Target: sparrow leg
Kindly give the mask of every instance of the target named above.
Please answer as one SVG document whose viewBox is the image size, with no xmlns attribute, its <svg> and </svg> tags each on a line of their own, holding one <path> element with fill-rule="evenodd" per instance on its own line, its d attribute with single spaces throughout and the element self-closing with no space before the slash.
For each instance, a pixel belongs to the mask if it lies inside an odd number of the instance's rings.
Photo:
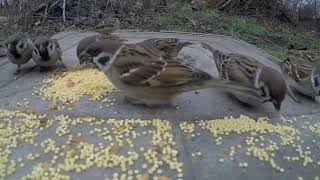
<svg viewBox="0 0 320 180">
<path fill-rule="evenodd" d="M 20 74 L 21 70 L 20 66 L 21 68 L 21 65 L 18 65 L 16 72 L 13 74 L 17 75 Z"/>
<path fill-rule="evenodd" d="M 61 66 L 64 68 L 66 68 L 66 66 L 63 62 L 61 58 L 58 60 L 61 62 Z"/>
<path fill-rule="evenodd" d="M 295 96 L 295 95 L 289 86 L 288 91 L 288 95 L 295 101 L 299 103 L 301 102 L 301 100 Z"/>
</svg>

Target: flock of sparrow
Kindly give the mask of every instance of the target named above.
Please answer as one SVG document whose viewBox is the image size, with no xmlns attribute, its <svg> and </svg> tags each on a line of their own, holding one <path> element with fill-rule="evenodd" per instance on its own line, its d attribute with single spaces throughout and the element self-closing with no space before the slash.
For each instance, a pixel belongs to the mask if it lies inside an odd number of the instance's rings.
<svg viewBox="0 0 320 180">
<path fill-rule="evenodd" d="M 299 102 L 293 93 L 291 89 L 314 99 L 320 94 L 320 80 L 318 66 L 319 53 L 313 51 L 289 50 L 286 58 L 283 62 L 279 63 L 282 72 L 267 66 L 250 57 L 234 53 L 227 54 L 214 49 L 209 45 L 205 43 L 200 44 L 212 53 L 214 58 L 213 60 L 220 74 L 220 78 L 215 78 L 180 58 L 178 58 L 178 54 L 181 49 L 191 44 L 175 38 L 158 38 L 150 39 L 137 43 L 127 43 L 115 36 L 110 34 L 119 28 L 119 22 L 116 18 L 112 21 L 107 23 L 105 21 L 94 29 L 104 35 L 97 35 L 85 38 L 79 42 L 77 49 L 77 54 L 80 64 L 91 64 L 102 70 L 111 82 L 120 90 L 126 93 L 126 99 L 134 104 L 139 104 L 154 105 L 167 103 L 176 96 L 184 92 L 213 87 L 221 89 L 232 94 L 235 98 L 244 103 L 255 106 L 268 102 L 272 103 L 277 111 L 280 111 L 281 105 L 287 94 L 296 101 Z M 20 72 L 20 66 L 26 63 L 32 58 L 39 67 L 48 67 L 62 61 L 62 51 L 57 41 L 46 37 L 39 37 L 33 42 L 29 39 L 12 36 L 6 42 L 7 56 L 10 61 L 18 66 L 17 72 Z"/>
</svg>

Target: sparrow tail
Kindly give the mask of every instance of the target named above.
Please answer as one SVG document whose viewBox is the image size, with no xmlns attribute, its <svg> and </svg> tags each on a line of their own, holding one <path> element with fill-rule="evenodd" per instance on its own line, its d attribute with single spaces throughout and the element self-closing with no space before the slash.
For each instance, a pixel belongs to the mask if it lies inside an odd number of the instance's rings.
<svg viewBox="0 0 320 180">
<path fill-rule="evenodd" d="M 221 52 L 212 48 L 209 44 L 205 43 L 202 42 L 202 46 L 211 52 L 214 58 L 214 59 L 216 66 L 221 73 L 221 68 L 220 70 L 222 62 L 224 60 L 223 55 L 225 55 Z"/>
<path fill-rule="evenodd" d="M 258 98 L 256 99 L 260 99 L 262 98 L 261 94 L 259 90 L 242 85 L 235 82 L 225 80 L 221 79 L 213 79 L 209 80 L 198 82 L 191 83 L 190 85 L 182 89 L 182 91 L 187 91 L 212 88 L 217 88 L 230 93 L 237 94 L 241 94 L 248 95 Z"/>
</svg>

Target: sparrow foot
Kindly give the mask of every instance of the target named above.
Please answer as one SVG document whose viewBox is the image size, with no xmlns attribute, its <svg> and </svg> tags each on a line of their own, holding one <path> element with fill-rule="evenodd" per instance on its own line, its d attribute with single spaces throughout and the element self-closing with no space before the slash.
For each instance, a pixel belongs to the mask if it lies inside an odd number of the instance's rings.
<svg viewBox="0 0 320 180">
<path fill-rule="evenodd" d="M 60 59 L 61 65 L 62 68 L 66 68 L 67 66 L 63 63 L 62 59 Z"/>
<path fill-rule="evenodd" d="M 15 73 L 13 74 L 15 75 L 19 75 L 21 72 L 20 66 L 19 65 Z"/>
</svg>

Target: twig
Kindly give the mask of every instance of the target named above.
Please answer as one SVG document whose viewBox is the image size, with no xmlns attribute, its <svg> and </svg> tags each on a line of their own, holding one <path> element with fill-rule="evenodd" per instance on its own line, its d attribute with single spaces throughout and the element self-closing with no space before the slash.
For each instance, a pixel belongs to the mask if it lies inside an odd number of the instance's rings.
<svg viewBox="0 0 320 180">
<path fill-rule="evenodd" d="M 81 0 L 78 0 L 77 11 L 77 16 L 79 19 L 80 14 L 79 16 L 79 12 Z"/>
<path fill-rule="evenodd" d="M 65 10 L 66 4 L 66 0 L 63 0 L 63 21 L 66 22 L 66 14 Z"/>
<path fill-rule="evenodd" d="M 192 19 L 186 15 L 183 16 L 188 19 L 193 25 L 194 26 L 196 26 L 196 22 Z"/>
<path fill-rule="evenodd" d="M 48 10 L 48 5 L 46 5 L 44 16 L 44 20 L 45 19 L 47 18 Z"/>
<path fill-rule="evenodd" d="M 62 0 L 57 0 L 56 2 L 52 3 L 53 4 L 49 7 L 51 8 L 55 6 L 55 5 L 61 1 Z M 60 7 L 61 7 L 61 6 L 60 5 Z"/>
<path fill-rule="evenodd" d="M 121 0 L 119 0 L 120 10 L 121 10 L 121 14 L 123 14 L 123 8 L 121 2 Z"/>
</svg>

